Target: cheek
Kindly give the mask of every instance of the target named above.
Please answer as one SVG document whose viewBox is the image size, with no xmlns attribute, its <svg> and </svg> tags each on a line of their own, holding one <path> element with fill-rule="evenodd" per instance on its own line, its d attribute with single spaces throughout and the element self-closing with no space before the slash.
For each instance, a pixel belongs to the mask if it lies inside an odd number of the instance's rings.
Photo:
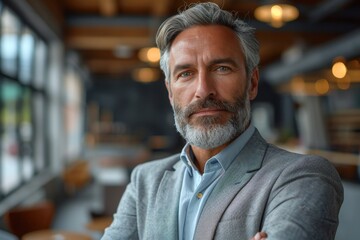
<svg viewBox="0 0 360 240">
<path fill-rule="evenodd" d="M 234 74 L 227 76 L 226 76 L 218 81 L 216 81 L 216 88 L 219 95 L 223 98 L 227 99 L 242 96 L 245 92 L 247 87 L 246 78 L 245 74 L 235 73 Z"/>
<path fill-rule="evenodd" d="M 186 105 L 185 97 L 181 94 L 173 94 L 172 100 L 172 104 L 174 107 L 174 105 L 178 106 L 182 108 Z"/>
<path fill-rule="evenodd" d="M 244 95 L 245 91 L 246 90 L 244 86 L 236 85 L 234 85 L 229 86 L 224 86 L 218 89 L 218 98 L 221 99 L 231 102 L 238 98 L 239 97 Z"/>
<path fill-rule="evenodd" d="M 192 91 L 190 88 L 186 87 L 173 86 L 172 91 L 172 103 L 180 106 L 188 105 L 191 101 L 192 97 Z"/>
</svg>

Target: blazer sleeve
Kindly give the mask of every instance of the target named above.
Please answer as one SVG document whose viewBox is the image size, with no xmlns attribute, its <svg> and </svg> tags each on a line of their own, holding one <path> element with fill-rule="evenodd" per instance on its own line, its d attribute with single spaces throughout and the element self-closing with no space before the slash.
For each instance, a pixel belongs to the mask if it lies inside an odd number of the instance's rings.
<svg viewBox="0 0 360 240">
<path fill-rule="evenodd" d="M 343 199 L 343 190 L 340 178 L 335 168 L 326 160 L 316 156 L 306 156 L 301 159 L 298 159 L 288 166 L 284 168 L 273 186 L 265 212 L 262 230 L 268 233 L 268 240 L 329 240 L 334 239 L 338 223 L 338 215 Z"/>
<path fill-rule="evenodd" d="M 126 189 L 122 197 L 116 213 L 114 214 L 114 218 L 112 224 L 105 230 L 104 234 L 100 240 L 119 240 L 128 239 L 135 240 L 139 239 L 137 219 L 137 189 L 136 185 L 137 183 L 136 179 L 139 174 L 139 167 L 136 167 L 133 171 L 131 175 L 131 180 Z"/>
</svg>

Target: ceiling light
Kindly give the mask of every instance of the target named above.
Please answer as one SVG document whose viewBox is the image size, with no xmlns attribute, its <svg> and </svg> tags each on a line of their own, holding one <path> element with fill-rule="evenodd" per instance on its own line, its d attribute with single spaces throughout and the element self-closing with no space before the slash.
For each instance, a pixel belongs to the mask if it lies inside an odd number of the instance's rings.
<svg viewBox="0 0 360 240">
<path fill-rule="evenodd" d="M 143 48 L 139 51 L 139 55 L 138 55 L 141 61 L 146 62 L 155 63 L 159 61 L 160 59 L 160 50 L 158 48 L 154 47 L 150 48 Z"/>
<path fill-rule="evenodd" d="M 335 77 L 341 79 L 339 78 L 343 78 L 345 77 L 347 72 L 347 68 L 345 64 L 343 62 L 339 61 L 337 62 L 335 62 L 332 67 L 332 73 Z"/>
<path fill-rule="evenodd" d="M 323 95 L 324 95 L 329 92 L 330 87 L 329 83 L 327 79 L 320 79 L 315 82 L 315 89 L 318 94 Z"/>
<path fill-rule="evenodd" d="M 294 92 L 299 92 L 297 93 L 305 92 L 305 88 L 306 88 L 305 84 L 305 80 L 300 76 L 297 76 L 293 78 L 291 82 L 291 90 Z"/>
<path fill-rule="evenodd" d="M 266 22 L 270 24 L 272 26 L 278 28 L 282 26 L 287 22 L 292 21 L 298 18 L 299 14 L 299 12 L 297 8 L 289 4 L 280 3 L 278 4 L 268 4 L 260 6 L 256 8 L 254 14 L 256 19 L 260 21 Z"/>
<path fill-rule="evenodd" d="M 138 68 L 133 71 L 132 75 L 135 81 L 146 83 L 157 81 L 160 77 L 160 73 L 159 73 L 158 69 L 152 68 Z"/>
</svg>

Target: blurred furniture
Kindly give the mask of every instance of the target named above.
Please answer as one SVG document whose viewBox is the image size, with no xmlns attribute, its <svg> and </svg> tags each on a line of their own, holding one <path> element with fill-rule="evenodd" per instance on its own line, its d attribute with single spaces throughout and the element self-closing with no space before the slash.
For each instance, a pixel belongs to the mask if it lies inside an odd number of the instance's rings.
<svg viewBox="0 0 360 240">
<path fill-rule="evenodd" d="M 360 173 L 359 175 L 360 167 L 360 159 L 359 155 L 360 145 L 360 109 L 345 109 L 340 111 L 340 110 L 329 115 L 327 120 L 329 140 L 330 150 L 341 153 L 336 155 L 332 154 L 329 157 L 337 160 L 336 167 L 342 179 L 351 180 L 351 181 L 360 179 Z"/>
<path fill-rule="evenodd" d="M 358 170 L 360 166 L 360 156 L 356 154 L 349 153 L 343 152 L 327 151 L 323 150 L 311 149 L 306 152 L 309 154 L 313 154 L 321 156 L 327 159 L 334 164 L 339 174 L 342 179 L 351 180 L 355 180 L 359 179 L 360 175 L 359 176 Z"/>
<path fill-rule="evenodd" d="M 12 234 L 2 230 L 0 230 L 0 239 L 3 240 L 19 240 L 19 238 Z"/>
<path fill-rule="evenodd" d="M 82 188 L 87 185 L 90 181 L 91 180 L 91 176 L 90 167 L 88 161 L 84 160 L 77 160 L 65 168 L 62 174 L 62 178 L 64 182 L 65 189 L 67 193 L 71 194 Z"/>
<path fill-rule="evenodd" d="M 101 168 L 97 169 L 95 176 L 96 181 L 100 189 L 103 202 L 103 216 L 111 216 L 115 213 L 119 203 L 127 184 L 129 180 L 128 172 L 126 168 L 119 167 L 115 168 Z"/>
<path fill-rule="evenodd" d="M 113 219 L 112 217 L 99 217 L 91 220 L 86 226 L 86 228 L 92 231 L 95 231 L 102 232 L 112 223 Z"/>
<path fill-rule="evenodd" d="M 342 110 L 344 111 L 334 113 L 328 116 L 328 121 L 327 121 L 330 144 L 331 149 L 339 152 L 358 153 L 360 149 L 360 130 L 359 132 L 360 126 L 360 110 L 356 109 L 357 110 Z"/>
<path fill-rule="evenodd" d="M 28 233 L 22 237 L 22 240 L 91 240 L 93 239 L 89 236 L 85 234 L 81 233 L 67 231 L 53 230 L 40 230 L 34 232 Z"/>
<path fill-rule="evenodd" d="M 10 210 L 4 214 L 4 221 L 10 231 L 18 237 L 20 238 L 27 233 L 38 230 L 47 229 L 51 227 L 52 222 L 55 212 L 55 207 L 53 203 L 49 201 L 45 201 L 33 205 L 27 206 L 16 207 L 16 208 Z"/>
</svg>

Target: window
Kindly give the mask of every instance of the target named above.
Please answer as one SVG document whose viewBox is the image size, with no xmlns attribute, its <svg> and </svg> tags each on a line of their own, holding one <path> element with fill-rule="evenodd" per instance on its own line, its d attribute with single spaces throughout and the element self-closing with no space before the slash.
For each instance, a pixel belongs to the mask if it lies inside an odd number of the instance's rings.
<svg viewBox="0 0 360 240">
<path fill-rule="evenodd" d="M 47 60 L 47 47 L 45 43 L 40 39 L 37 39 L 36 45 L 35 48 L 35 67 L 34 65 L 35 77 L 34 76 L 35 83 L 34 81 L 35 86 L 39 88 L 43 88 L 45 84 L 46 68 L 44 68 L 48 65 L 46 64 Z"/>
<path fill-rule="evenodd" d="M 21 93 L 20 87 L 16 84 L 11 82 L 7 79 L 2 79 L 1 90 L 0 94 L 1 98 L 2 105 L 1 112 L 2 137 L 1 162 L 2 160 L 1 168 L 2 172 L 1 173 L 2 178 L 1 185 L 2 194 L 6 194 L 20 185 L 21 179 L 21 172 L 20 157 L 19 148 L 20 142 L 17 131 L 18 127 L 17 124 L 19 120 L 20 116 L 18 109 Z"/>
<path fill-rule="evenodd" d="M 20 50 L 19 54 L 20 60 L 19 58 L 20 63 L 19 76 L 20 80 L 25 83 L 29 83 L 31 81 L 32 73 L 33 66 L 32 65 L 34 53 L 34 36 L 29 28 L 25 27 L 24 26 L 20 39 Z"/>
<path fill-rule="evenodd" d="M 48 48 L 46 42 L 39 36 L 8 7 L 0 0 L 0 147 L 0 200 L 31 180 L 49 167 L 49 162 L 46 157 L 48 146 L 45 140 L 47 132 L 45 110 L 47 107 L 45 83 L 48 68 L 47 63 Z"/>
<path fill-rule="evenodd" d="M 4 6 L 1 16 L 1 61 L 2 65 L 1 67 L 1 71 L 6 74 L 15 77 L 17 70 L 17 62 L 19 39 L 20 24 L 19 21 L 13 13 L 12 11 L 5 7 Z"/>
</svg>

